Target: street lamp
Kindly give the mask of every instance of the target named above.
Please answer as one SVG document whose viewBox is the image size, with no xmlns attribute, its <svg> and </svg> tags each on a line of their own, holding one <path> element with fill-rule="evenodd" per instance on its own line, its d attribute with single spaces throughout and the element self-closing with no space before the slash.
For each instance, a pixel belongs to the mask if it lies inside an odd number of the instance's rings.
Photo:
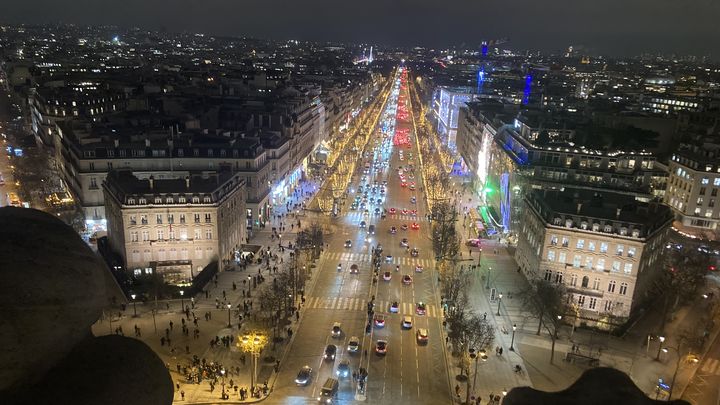
<svg viewBox="0 0 720 405">
<path fill-rule="evenodd" d="M 503 296 L 502 293 L 499 293 L 498 296 L 498 301 L 497 316 L 500 316 L 500 308 L 502 297 Z"/>
<path fill-rule="evenodd" d="M 227 327 L 230 328 L 232 328 L 231 323 L 231 311 L 232 305 L 228 303 L 227 305 L 228 313 L 228 323 Z"/>
<path fill-rule="evenodd" d="M 179 292 L 181 296 L 181 312 L 183 312 L 185 311 L 184 302 L 184 290 L 180 290 Z"/>
<path fill-rule="evenodd" d="M 511 345 L 509 349 L 510 351 L 514 351 L 514 341 L 515 333 L 517 328 L 516 324 L 513 324 L 512 328 L 512 332 Z"/>
<path fill-rule="evenodd" d="M 267 337 L 263 334 L 259 332 L 252 332 L 243 336 L 238 342 L 237 345 L 247 352 L 251 354 L 253 362 L 253 369 L 251 373 L 251 392 L 253 391 L 257 372 L 257 361 L 261 351 L 267 342 Z"/>
<path fill-rule="evenodd" d="M 133 317 L 137 317 L 138 316 L 137 314 L 136 307 L 136 303 L 135 298 L 136 300 L 136 294 L 131 294 L 131 297 L 133 301 L 134 314 Z"/>
<path fill-rule="evenodd" d="M 658 337 L 659 343 L 659 345 L 657 353 L 656 358 L 655 360 L 659 361 L 660 355 L 663 347 L 662 346 L 665 340 L 665 338 L 664 336 L 660 336 Z"/>
<path fill-rule="evenodd" d="M 248 292 L 247 297 L 250 298 L 250 293 L 252 289 L 252 279 L 253 279 L 251 275 L 249 275 L 247 276 L 248 282 Z"/>
</svg>

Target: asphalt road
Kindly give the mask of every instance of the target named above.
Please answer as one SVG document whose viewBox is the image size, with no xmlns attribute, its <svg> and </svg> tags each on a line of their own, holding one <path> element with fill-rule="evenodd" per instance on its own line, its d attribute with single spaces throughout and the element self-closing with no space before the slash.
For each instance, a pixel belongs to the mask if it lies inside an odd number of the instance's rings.
<svg viewBox="0 0 720 405">
<path fill-rule="evenodd" d="M 385 152 L 362 158 L 359 167 L 366 161 L 389 159 L 389 166 L 370 170 L 366 180 L 371 183 L 387 181 L 386 201 L 380 206 L 385 209 L 396 208 L 397 214 L 388 214 L 386 219 L 372 213 L 376 205 L 370 206 L 370 213 L 350 209 L 349 200 L 343 213 L 333 220 L 337 232 L 330 236 L 329 244 L 318 267 L 313 294 L 306 297 L 305 314 L 290 351 L 283 364 L 270 401 L 284 404 L 316 402 L 321 387 L 327 378 L 335 375 L 336 368 L 342 359 L 349 360 L 353 372 L 364 366 L 369 372 L 365 391 L 366 402 L 376 404 L 406 403 L 421 404 L 450 403 L 446 361 L 441 334 L 442 315 L 436 290 L 429 225 L 425 216 L 419 168 L 415 170 L 416 192 L 399 185 L 398 166 L 407 166 L 410 151 L 415 155 L 413 163 L 417 166 L 417 149 L 402 147 L 406 160 L 400 161 L 398 148 L 393 146 L 391 137 L 384 138 L 378 131 L 371 143 L 377 145 L 383 142 L 389 146 Z M 358 402 L 356 382 L 349 378 L 340 378 L 340 388 L 335 403 Z M 378 281 L 374 285 L 370 250 L 379 242 L 384 247 L 383 256 L 391 255 L 392 259 L 382 264 Z M 369 334 L 364 333 L 368 319 L 368 304 L 375 296 L 375 315 L 386 316 L 384 328 L 373 325 Z M 294 382 L 296 374 L 304 364 L 314 369 L 313 381 L 305 387 L 298 387 Z M 322 360 L 322 354 L 328 344 L 337 345 L 338 353 L 335 361 Z M 361 339 L 361 350 L 351 354 L 346 347 L 352 335 Z M 408 238 L 409 246 L 419 248 L 419 257 L 411 257 L 400 244 L 401 238 Z M 430 341 L 426 344 L 419 344 L 416 338 L 417 328 L 428 328 Z M 375 354 L 375 343 L 379 338 L 388 341 L 387 355 Z M 343 332 L 340 337 L 331 337 L 333 322 L 341 322 Z M 416 315 L 416 302 L 427 302 L 427 314 Z M 375 235 L 368 235 L 368 229 L 359 227 L 361 221 L 377 226 Z M 412 316 L 412 328 L 402 329 L 401 320 L 404 315 Z M 399 304 L 399 313 L 389 313 L 389 305 L 396 300 Z M 363 176 L 356 176 L 350 189 L 356 192 Z M 418 210 L 417 217 L 401 213 L 402 208 Z M 402 283 L 402 275 L 411 275 L 413 282 L 407 285 Z M 359 274 L 351 274 L 348 267 L 358 264 Z M 387 270 L 392 278 L 386 282 L 381 275 Z M 415 231 L 409 226 L 416 221 L 421 227 Z M 417 264 L 423 265 L 423 272 L 414 271 Z M 352 247 L 345 248 L 345 240 L 352 240 Z M 397 226 L 397 234 L 390 234 L 391 226 Z M 398 123 L 399 127 L 411 128 L 411 124 Z M 416 196 L 417 204 L 411 204 L 411 196 Z M 368 197 L 380 198 L 380 191 Z M 408 230 L 402 230 L 401 224 L 408 224 Z M 338 263 L 342 265 L 342 271 L 337 270 Z M 350 193 L 350 200 L 358 194 Z M 394 271 L 399 264 L 400 272 Z"/>
</svg>

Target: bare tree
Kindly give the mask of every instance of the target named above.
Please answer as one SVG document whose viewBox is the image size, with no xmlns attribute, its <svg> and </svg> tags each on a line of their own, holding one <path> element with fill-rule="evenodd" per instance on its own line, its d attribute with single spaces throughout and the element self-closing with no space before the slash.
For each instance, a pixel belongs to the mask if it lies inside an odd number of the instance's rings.
<svg viewBox="0 0 720 405">
<path fill-rule="evenodd" d="M 455 227 L 455 223 L 457 220 L 457 213 L 453 206 L 447 202 L 440 202 L 434 206 L 433 210 L 434 218 L 432 230 L 433 236 L 433 249 L 437 260 L 440 261 L 452 259 L 458 254 L 460 244 L 460 240 Z"/>
<path fill-rule="evenodd" d="M 543 326 L 549 334 L 552 340 L 550 362 L 553 364 L 555 344 L 558 337 L 558 331 L 561 325 L 561 321 L 566 309 L 565 301 L 566 291 L 564 285 L 559 283 L 552 283 L 546 280 L 538 279 L 532 279 L 528 288 L 520 293 L 523 309 L 534 315 L 539 321 L 537 333 L 539 335 Z"/>
<path fill-rule="evenodd" d="M 663 297 L 663 316 L 660 331 L 664 330 L 666 320 L 668 313 L 674 312 L 681 303 L 688 302 L 696 298 L 698 288 L 704 285 L 704 279 L 711 263 L 708 256 L 700 254 L 687 255 L 676 249 L 671 248 L 665 250 L 662 257 L 662 272 L 658 280 L 657 290 Z"/>
</svg>

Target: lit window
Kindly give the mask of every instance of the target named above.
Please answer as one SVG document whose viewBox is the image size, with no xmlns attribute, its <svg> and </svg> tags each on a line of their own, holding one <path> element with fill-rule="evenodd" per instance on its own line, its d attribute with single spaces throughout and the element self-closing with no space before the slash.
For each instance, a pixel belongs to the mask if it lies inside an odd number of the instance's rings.
<svg viewBox="0 0 720 405">
<path fill-rule="evenodd" d="M 576 246 L 577 249 L 583 249 L 584 247 L 585 242 L 584 239 L 578 239 Z"/>
<path fill-rule="evenodd" d="M 632 263 L 625 263 L 624 268 L 624 273 L 627 274 L 631 274 L 632 272 Z"/>
</svg>

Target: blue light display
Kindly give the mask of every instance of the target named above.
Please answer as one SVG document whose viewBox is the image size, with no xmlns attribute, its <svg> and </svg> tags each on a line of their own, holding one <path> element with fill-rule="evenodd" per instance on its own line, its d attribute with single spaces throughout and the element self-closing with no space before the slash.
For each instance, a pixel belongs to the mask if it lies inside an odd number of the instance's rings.
<svg viewBox="0 0 720 405">
<path fill-rule="evenodd" d="M 484 67 L 483 65 L 478 72 L 477 77 L 477 94 L 482 94 L 482 91 L 485 79 L 485 72 Z"/>
<path fill-rule="evenodd" d="M 525 84 L 523 95 L 522 103 L 523 105 L 527 105 L 529 103 L 529 99 L 531 91 L 532 83 L 532 75 L 530 74 L 526 75 Z"/>
<path fill-rule="evenodd" d="M 502 173 L 501 178 L 500 186 L 501 190 L 501 206 L 500 206 L 502 221 L 502 225 L 505 231 L 508 231 L 510 228 L 510 212 L 511 214 L 510 199 L 511 197 L 509 187 L 509 173 Z"/>
</svg>

